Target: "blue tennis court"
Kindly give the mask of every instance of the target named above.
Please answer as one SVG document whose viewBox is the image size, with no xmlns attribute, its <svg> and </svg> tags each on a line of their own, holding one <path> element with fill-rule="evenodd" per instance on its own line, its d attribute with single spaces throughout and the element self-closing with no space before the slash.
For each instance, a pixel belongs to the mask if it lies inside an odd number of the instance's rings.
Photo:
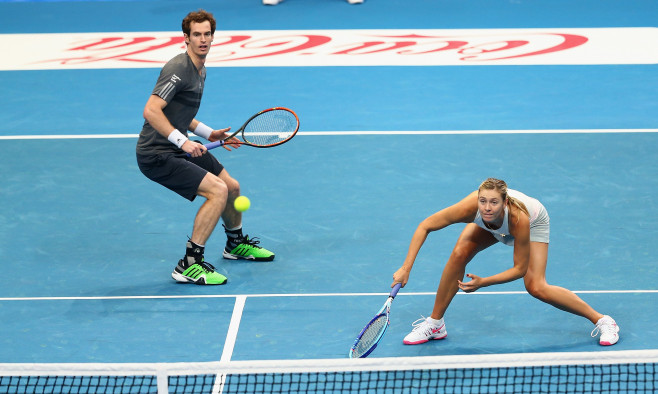
<svg viewBox="0 0 658 394">
<path fill-rule="evenodd" d="M 656 2 L 579 1 L 575 2 L 372 0 L 353 6 L 342 0 L 288 0 L 269 8 L 257 0 L 186 1 L 0 1 L 0 34 L 10 54 L 1 64 L 35 56 L 30 47 L 57 33 L 112 34 L 178 32 L 183 15 L 196 8 L 206 8 L 218 18 L 218 32 L 290 31 L 339 36 L 361 29 L 402 32 L 448 29 L 591 29 L 592 38 L 617 28 L 621 39 L 649 33 L 646 42 L 629 42 L 630 51 L 655 61 L 609 60 L 578 64 L 556 58 L 555 64 L 431 65 L 358 64 L 359 56 L 341 58 L 336 65 L 210 66 L 198 119 L 216 128 L 241 125 L 254 111 L 273 106 L 293 107 L 302 121 L 299 136 L 279 148 L 214 151 L 253 203 L 244 216 L 244 230 L 277 254 L 273 263 L 222 260 L 224 235 L 220 225 L 206 246 L 206 259 L 230 279 L 225 286 L 207 287 L 177 284 L 170 275 L 184 247 L 201 200 L 190 203 L 147 179 L 138 171 L 134 153 L 144 105 L 162 66 L 83 67 L 1 68 L 0 144 L 6 156 L 0 163 L 0 259 L 6 267 L 0 286 L 0 363 L 140 363 L 344 359 L 357 333 L 386 299 L 393 274 L 402 264 L 414 229 L 423 218 L 463 198 L 488 177 L 504 178 L 509 186 L 541 200 L 550 213 L 552 226 L 547 281 L 574 291 L 594 308 L 615 318 L 622 331 L 617 345 L 604 349 L 589 334 L 593 327 L 587 320 L 562 312 L 527 295 L 521 280 L 456 296 L 446 315 L 449 338 L 415 347 L 401 344 L 413 321 L 430 313 L 441 272 L 462 227 L 457 225 L 432 234 L 420 252 L 409 283 L 393 302 L 391 327 L 371 358 L 577 352 L 637 351 L 658 349 L 656 310 L 658 273 L 653 246 L 657 233 L 655 195 L 658 190 L 658 90 Z M 512 249 L 498 244 L 475 257 L 467 270 L 483 277 L 511 267 Z M 590 42 L 605 47 L 605 37 Z"/>
</svg>

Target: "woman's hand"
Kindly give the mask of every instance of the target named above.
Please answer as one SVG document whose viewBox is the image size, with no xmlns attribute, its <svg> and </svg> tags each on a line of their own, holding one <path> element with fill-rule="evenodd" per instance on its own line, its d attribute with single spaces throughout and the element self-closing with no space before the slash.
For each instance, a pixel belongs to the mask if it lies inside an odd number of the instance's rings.
<svg viewBox="0 0 658 394">
<path fill-rule="evenodd" d="M 409 279 L 410 271 L 406 268 L 404 266 L 399 269 L 393 274 L 393 282 L 390 287 L 394 287 L 396 283 L 401 283 L 402 287 L 404 287 L 407 283 Z"/>
<path fill-rule="evenodd" d="M 466 274 L 466 278 L 467 277 L 471 279 L 469 282 L 465 282 L 458 280 L 459 288 L 463 291 L 467 293 L 473 292 L 477 290 L 482 287 L 483 287 L 484 283 L 482 278 L 476 275 L 472 274 Z"/>
</svg>

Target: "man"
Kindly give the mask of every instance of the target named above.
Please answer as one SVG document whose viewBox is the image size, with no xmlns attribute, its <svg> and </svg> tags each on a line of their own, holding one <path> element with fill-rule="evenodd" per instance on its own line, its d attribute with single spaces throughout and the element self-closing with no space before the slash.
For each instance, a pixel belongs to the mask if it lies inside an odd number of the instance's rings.
<svg viewBox="0 0 658 394">
<path fill-rule="evenodd" d="M 205 245 L 221 216 L 228 239 L 222 256 L 227 259 L 243 259 L 261 261 L 270 261 L 274 259 L 274 253 L 258 246 L 259 241 L 242 234 L 242 214 L 234 208 L 233 202 L 240 194 L 240 185 L 224 168 L 222 164 L 199 143 L 188 139 L 187 130 L 210 141 L 225 139 L 230 128 L 215 130 L 195 119 L 200 105 L 206 74 L 205 61 L 214 37 L 216 22 L 212 14 L 203 10 L 188 13 L 183 20 L 182 28 L 187 48 L 185 52 L 174 57 L 163 68 L 153 91 L 144 108 L 145 121 L 137 143 L 136 151 L 138 166 L 145 176 L 175 192 L 191 201 L 198 195 L 207 199 L 200 208 L 194 221 L 192 235 L 186 245 L 186 252 L 173 271 L 172 276 L 177 282 L 211 285 L 225 284 L 228 278 L 216 272 L 213 266 L 204 260 Z M 231 151 L 231 143 L 224 148 Z"/>
</svg>

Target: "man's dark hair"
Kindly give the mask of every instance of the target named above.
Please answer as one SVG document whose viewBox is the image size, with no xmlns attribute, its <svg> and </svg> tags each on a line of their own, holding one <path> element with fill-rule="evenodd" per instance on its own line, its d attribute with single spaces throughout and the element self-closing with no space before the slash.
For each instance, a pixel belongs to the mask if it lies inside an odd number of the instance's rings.
<svg viewBox="0 0 658 394">
<path fill-rule="evenodd" d="M 216 21 L 212 13 L 211 13 L 201 9 L 197 11 L 191 12 L 183 19 L 182 24 L 182 29 L 183 33 L 189 36 L 191 31 L 191 25 L 193 22 L 198 23 L 202 23 L 209 20 L 211 27 L 211 32 L 213 36 L 216 28 Z"/>
</svg>

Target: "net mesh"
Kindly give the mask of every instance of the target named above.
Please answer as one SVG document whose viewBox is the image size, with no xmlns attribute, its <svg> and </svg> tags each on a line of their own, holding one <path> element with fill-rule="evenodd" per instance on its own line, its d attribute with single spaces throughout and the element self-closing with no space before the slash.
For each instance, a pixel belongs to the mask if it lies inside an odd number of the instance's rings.
<svg viewBox="0 0 658 394">
<path fill-rule="evenodd" d="M 299 373 L 237 375 L 228 380 L 224 392 L 237 393 L 408 393 L 600 393 L 640 392 L 654 393 L 655 375 L 654 366 L 649 364 L 626 364 L 615 366 L 569 366 L 522 367 L 446 370 L 378 371 Z"/>
<path fill-rule="evenodd" d="M 523 354 L 508 355 L 382 358 L 348 360 L 244 361 L 224 363 L 124 364 L 0 364 L 0 393 L 397 393 L 655 393 L 658 389 L 656 370 L 658 351 L 621 351 L 619 352 Z"/>
</svg>

